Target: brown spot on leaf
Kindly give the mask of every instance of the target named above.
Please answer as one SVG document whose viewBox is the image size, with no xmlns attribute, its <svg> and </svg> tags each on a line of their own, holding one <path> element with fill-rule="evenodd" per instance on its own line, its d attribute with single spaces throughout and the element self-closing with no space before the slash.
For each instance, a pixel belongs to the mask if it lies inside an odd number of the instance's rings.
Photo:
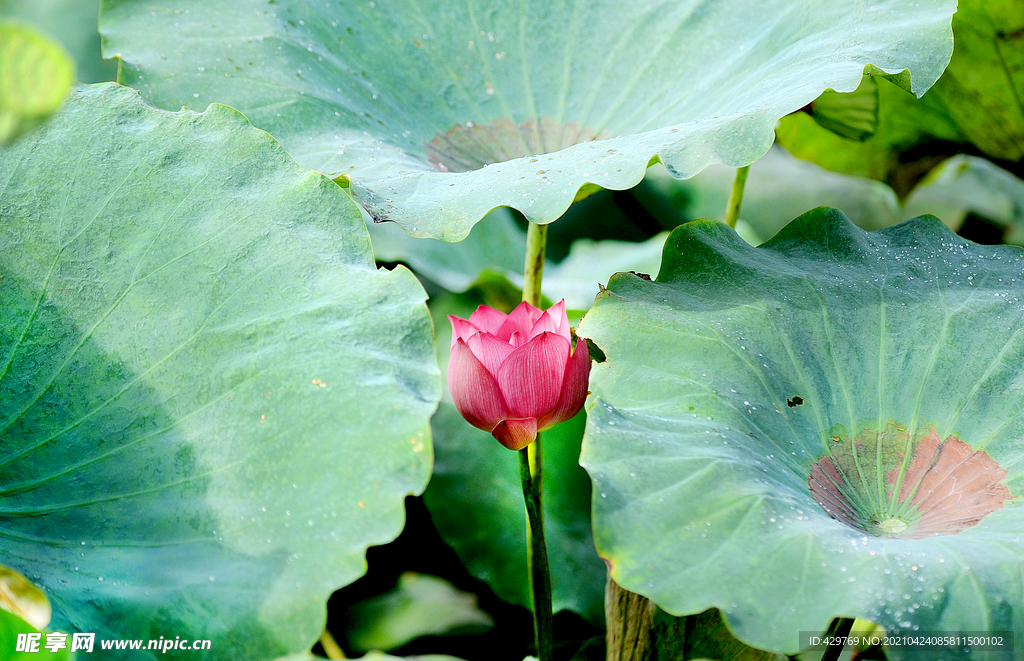
<svg viewBox="0 0 1024 661">
<path fill-rule="evenodd" d="M 809 483 L 812 493 L 821 506 L 834 518 L 853 527 L 858 527 L 858 518 L 843 492 L 847 484 L 830 457 L 826 456 L 813 465 Z"/>
<path fill-rule="evenodd" d="M 984 450 L 975 450 L 954 435 L 941 440 L 936 430 L 928 429 L 911 436 L 904 427 L 890 421 L 881 435 L 872 429 L 861 430 L 854 443 L 845 435 L 831 437 L 831 454 L 823 457 L 812 466 L 808 483 L 813 496 L 830 516 L 854 528 L 877 536 L 916 539 L 957 533 L 978 523 L 984 516 L 1003 507 L 1004 502 L 1012 497 L 1007 487 L 1001 484 L 1008 474 Z M 884 474 L 885 495 L 881 496 L 879 473 Z M 907 451 L 912 452 L 910 462 L 903 461 Z"/>
<path fill-rule="evenodd" d="M 589 127 L 581 127 L 575 122 L 560 124 L 554 118 L 544 117 L 537 120 L 531 118 L 517 124 L 507 117 L 496 118 L 490 125 L 470 122 L 456 125 L 443 134 L 436 134 L 432 140 L 424 145 L 428 160 L 438 170 L 444 172 L 465 172 L 479 169 L 488 164 L 507 161 L 523 157 L 554 152 L 579 143 L 610 138 L 611 134 L 606 130 L 598 132 Z"/>
<path fill-rule="evenodd" d="M 909 501 L 920 516 L 912 530 L 901 536 L 913 539 L 939 535 L 953 534 L 976 524 L 986 515 L 1003 507 L 1003 503 L 1011 497 L 1009 490 L 999 483 L 1008 475 L 985 451 L 975 450 L 955 436 L 950 436 L 940 443 L 938 435 L 934 431 L 920 442 L 900 485 L 899 502 Z M 896 476 L 890 473 L 888 481 L 891 494 L 896 485 Z"/>
<path fill-rule="evenodd" d="M 800 406 L 804 404 L 804 398 L 799 396 L 795 396 L 787 399 L 787 406 L 791 408 Z"/>
</svg>

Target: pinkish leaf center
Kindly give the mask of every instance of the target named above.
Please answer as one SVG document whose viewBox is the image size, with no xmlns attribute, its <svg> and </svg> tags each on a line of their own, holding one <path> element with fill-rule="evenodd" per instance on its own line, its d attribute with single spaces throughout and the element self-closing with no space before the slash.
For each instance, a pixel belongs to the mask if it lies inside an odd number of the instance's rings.
<svg viewBox="0 0 1024 661">
<path fill-rule="evenodd" d="M 832 517 L 856 529 L 876 536 L 912 539 L 953 534 L 975 525 L 985 516 L 1001 508 L 1012 495 L 1002 482 L 1008 474 L 986 451 L 973 449 L 953 434 L 943 439 L 933 427 L 923 428 L 912 434 L 903 426 L 890 419 L 881 431 L 865 426 L 851 439 L 845 429 L 837 428 L 831 436 L 830 451 L 812 466 L 809 487 L 816 500 Z"/>
<path fill-rule="evenodd" d="M 580 127 L 577 122 L 560 123 L 551 117 L 542 117 L 537 120 L 531 118 L 517 124 L 507 117 L 501 117 L 488 124 L 479 124 L 472 122 L 457 124 L 444 134 L 438 134 L 424 146 L 429 162 L 438 170 L 444 172 L 465 172 L 479 169 L 486 165 L 528 156 L 550 153 L 584 142 L 611 138 L 610 133 L 606 130 L 598 132 L 588 126 Z"/>
</svg>

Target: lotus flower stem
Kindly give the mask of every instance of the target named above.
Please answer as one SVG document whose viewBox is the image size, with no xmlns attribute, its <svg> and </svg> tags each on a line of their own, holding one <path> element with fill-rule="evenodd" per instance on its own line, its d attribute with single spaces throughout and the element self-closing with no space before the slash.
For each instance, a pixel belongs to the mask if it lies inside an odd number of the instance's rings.
<svg viewBox="0 0 1024 661">
<path fill-rule="evenodd" d="M 527 447 L 519 451 L 521 480 L 528 518 L 527 541 L 527 551 L 530 579 L 530 590 L 533 607 L 534 637 L 538 661 L 553 661 L 553 630 L 551 584 L 544 534 L 541 490 L 542 464 L 540 448 L 541 444 L 541 437 L 538 433 L 537 439 Z"/>
<path fill-rule="evenodd" d="M 731 228 L 735 228 L 741 205 L 746 181 L 750 166 L 749 165 L 737 169 L 726 207 L 724 222 Z"/>
<path fill-rule="evenodd" d="M 541 286 L 545 256 L 547 225 L 542 225 L 530 222 L 528 226 L 524 278 L 523 301 L 540 308 L 542 303 Z"/>
<path fill-rule="evenodd" d="M 536 440 L 525 448 L 519 450 L 521 479 L 528 519 L 527 545 L 531 600 L 533 607 L 534 638 L 538 661 L 553 661 L 553 626 L 551 584 L 543 526 L 542 491 L 542 465 L 541 438 L 539 433 Z M 547 226 L 531 222 L 528 227 L 524 272 L 523 301 L 539 308 L 542 304 L 541 286 L 545 257 Z"/>
</svg>

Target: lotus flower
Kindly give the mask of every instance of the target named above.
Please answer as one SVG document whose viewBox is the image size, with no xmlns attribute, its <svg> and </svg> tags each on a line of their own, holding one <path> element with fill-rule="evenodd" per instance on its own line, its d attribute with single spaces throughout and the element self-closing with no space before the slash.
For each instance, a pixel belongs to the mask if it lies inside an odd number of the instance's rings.
<svg viewBox="0 0 1024 661">
<path fill-rule="evenodd" d="M 538 433 L 572 417 L 581 409 L 587 394 L 590 365 L 589 354 L 585 344 L 578 344 L 573 352 L 564 300 L 545 311 L 524 302 L 508 315 L 482 304 L 467 320 L 448 315 L 453 331 L 448 377 L 449 388 L 457 409 L 471 425 L 490 432 L 503 445 L 512 450 L 520 450 L 533 441 Z"/>
</svg>

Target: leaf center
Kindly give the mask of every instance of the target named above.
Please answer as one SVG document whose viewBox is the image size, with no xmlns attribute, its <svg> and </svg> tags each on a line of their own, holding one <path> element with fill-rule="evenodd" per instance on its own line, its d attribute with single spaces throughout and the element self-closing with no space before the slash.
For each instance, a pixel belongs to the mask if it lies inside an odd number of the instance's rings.
<svg viewBox="0 0 1024 661">
<path fill-rule="evenodd" d="M 958 533 L 978 523 L 983 517 L 1001 508 L 1012 495 L 1001 482 L 1008 474 L 986 451 L 973 449 L 954 434 L 942 439 L 933 426 L 921 428 L 913 434 L 896 421 L 890 420 L 881 431 L 866 425 L 852 437 L 844 428 L 834 428 L 828 453 L 813 464 L 808 483 L 814 497 L 830 516 L 856 529 L 875 536 L 913 539 Z"/>
<path fill-rule="evenodd" d="M 528 156 L 551 153 L 579 143 L 610 138 L 608 130 L 596 131 L 590 127 L 581 127 L 575 122 L 560 123 L 554 118 L 542 117 L 537 120 L 531 118 L 517 124 L 507 117 L 501 117 L 488 124 L 479 124 L 472 122 L 457 124 L 444 134 L 436 134 L 432 140 L 424 145 L 428 160 L 438 170 L 444 172 L 465 172 L 480 169 L 486 165 Z"/>
</svg>

